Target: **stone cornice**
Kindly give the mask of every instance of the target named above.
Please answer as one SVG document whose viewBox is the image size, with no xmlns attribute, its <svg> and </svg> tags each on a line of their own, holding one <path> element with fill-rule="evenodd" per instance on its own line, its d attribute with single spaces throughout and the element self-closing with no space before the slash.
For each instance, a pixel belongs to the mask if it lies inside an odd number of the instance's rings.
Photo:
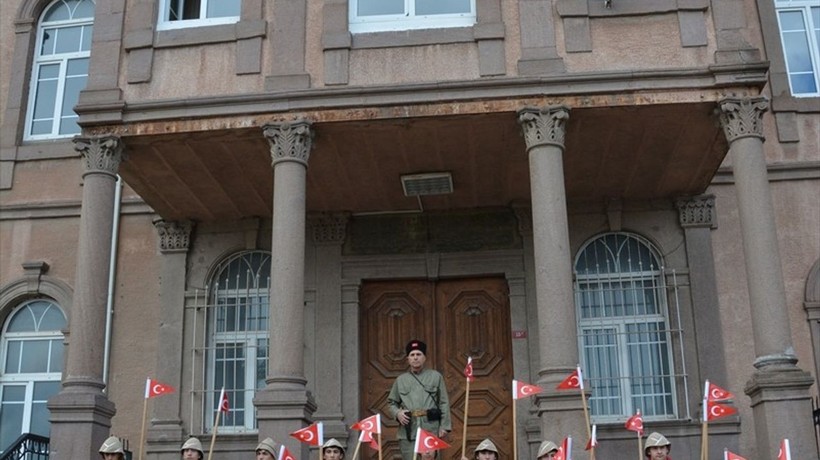
<svg viewBox="0 0 820 460">
<path fill-rule="evenodd" d="M 175 132 L 259 127 L 269 123 L 303 119 L 313 121 L 363 120 L 444 114 L 456 107 L 460 114 L 485 113 L 489 110 L 514 112 L 524 106 L 564 105 L 590 107 L 630 106 L 669 103 L 698 103 L 721 100 L 724 94 L 736 92 L 756 95 L 765 86 L 768 67 L 767 61 L 742 65 L 715 65 L 703 68 L 597 72 L 535 77 L 505 77 L 463 81 L 358 87 L 328 87 L 265 93 L 148 101 L 126 101 L 121 123 L 109 124 L 93 120 L 97 108 L 90 104 L 76 108 L 85 133 L 120 134 L 124 137 L 136 135 L 167 133 L 167 120 L 175 120 Z M 435 106 L 435 113 L 422 113 L 424 106 Z M 415 107 L 422 107 L 422 111 L 414 112 Z"/>
</svg>

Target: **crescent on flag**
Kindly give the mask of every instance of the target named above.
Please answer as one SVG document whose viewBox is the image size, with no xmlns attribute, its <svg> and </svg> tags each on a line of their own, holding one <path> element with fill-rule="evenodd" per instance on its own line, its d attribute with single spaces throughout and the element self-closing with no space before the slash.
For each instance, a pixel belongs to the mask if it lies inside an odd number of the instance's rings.
<svg viewBox="0 0 820 460">
<path fill-rule="evenodd" d="M 312 432 L 310 431 L 305 431 L 302 435 L 304 440 L 307 442 L 308 442 L 312 441 L 314 436 Z"/>
<path fill-rule="evenodd" d="M 521 393 L 525 395 L 527 395 L 532 394 L 533 390 L 533 388 L 525 385 L 521 389 Z"/>
<path fill-rule="evenodd" d="M 437 445 L 436 444 L 435 440 L 431 437 L 426 437 L 423 442 L 426 448 L 433 448 Z"/>
<path fill-rule="evenodd" d="M 163 390 L 163 386 L 160 384 L 155 384 L 152 390 L 155 393 L 161 393 Z"/>
<path fill-rule="evenodd" d="M 373 424 L 371 420 L 367 420 L 361 424 L 363 429 L 362 431 L 372 431 L 373 427 Z"/>
<path fill-rule="evenodd" d="M 577 375 L 573 375 L 570 380 L 570 381 L 573 386 L 578 386 L 579 379 L 578 379 Z"/>
<path fill-rule="evenodd" d="M 722 414 L 722 411 L 720 407 L 716 405 L 710 408 L 710 415 L 711 415 L 716 418 Z"/>
</svg>

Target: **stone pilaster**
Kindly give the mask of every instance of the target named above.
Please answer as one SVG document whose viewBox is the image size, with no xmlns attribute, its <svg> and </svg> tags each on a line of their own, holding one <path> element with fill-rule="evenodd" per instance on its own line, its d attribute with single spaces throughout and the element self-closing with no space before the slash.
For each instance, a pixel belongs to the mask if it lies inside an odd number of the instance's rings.
<svg viewBox="0 0 820 460">
<path fill-rule="evenodd" d="M 793 349 L 772 199 L 769 187 L 763 141 L 762 118 L 769 105 L 764 97 L 747 98 L 727 98 L 719 101 L 721 123 L 730 146 L 730 152 L 737 193 L 738 207 L 749 297 L 756 359 L 754 363 L 755 371 L 746 385 L 745 392 L 751 397 L 752 403 L 758 452 L 775 452 L 781 439 L 788 437 L 792 443 L 792 458 L 810 458 L 816 453 L 809 389 L 813 382 L 812 376 L 797 367 L 797 358 Z"/>
<path fill-rule="evenodd" d="M 304 314 L 305 297 L 306 179 L 307 166 L 312 144 L 313 132 L 308 121 L 265 125 L 263 133 L 270 145 L 274 177 L 271 262 L 270 343 L 269 363 L 266 388 L 257 392 L 254 403 L 257 408 L 259 434 L 283 440 L 288 439 L 288 434 L 304 426 L 317 408 L 312 396 L 307 390 L 304 368 L 305 323 Z M 302 458 L 307 458 L 308 451 L 303 447 Z M 291 448 L 302 447 L 295 444 Z"/>
<path fill-rule="evenodd" d="M 155 378 L 178 389 L 182 388 L 182 370 L 184 320 L 186 260 L 193 224 L 187 221 L 179 222 L 170 222 L 159 219 L 154 222 L 158 237 L 158 248 L 161 255 L 160 262 L 160 322 L 159 326 Z M 164 443 L 166 448 L 175 448 L 181 445 L 187 432 L 183 426 L 181 415 L 181 392 L 177 391 L 163 397 L 161 404 L 152 404 L 151 424 L 148 433 L 149 449 Z"/>
<path fill-rule="evenodd" d="M 544 439 L 561 439 L 568 434 L 577 439 L 586 439 L 587 435 L 585 427 L 581 401 L 577 394 L 555 391 L 556 385 L 574 369 L 579 361 L 576 336 L 577 330 L 572 279 L 572 269 L 562 156 L 564 150 L 565 124 L 569 117 L 569 109 L 560 105 L 543 109 L 524 109 L 518 112 L 518 119 L 522 127 L 529 157 L 531 189 L 534 266 L 538 320 L 538 347 L 540 359 L 538 383 L 546 390 L 535 399 Z M 562 411 L 567 422 L 559 426 L 551 415 L 555 411 Z M 520 439 L 521 445 L 525 445 L 525 439 Z M 554 331 L 566 331 L 555 335 Z M 576 454 L 581 455 L 581 446 Z"/>
<path fill-rule="evenodd" d="M 69 327 L 70 337 L 61 391 L 48 401 L 51 417 L 51 451 L 53 458 L 96 458 L 97 450 L 109 433 L 112 418 L 116 412 L 115 406 L 103 392 L 105 385 L 103 381 L 103 359 L 106 307 L 114 211 L 115 183 L 120 164 L 124 157 L 122 139 L 112 136 L 102 136 L 90 138 L 75 138 L 74 145 L 84 163 L 82 205 L 81 211 L 74 298 Z"/>
</svg>

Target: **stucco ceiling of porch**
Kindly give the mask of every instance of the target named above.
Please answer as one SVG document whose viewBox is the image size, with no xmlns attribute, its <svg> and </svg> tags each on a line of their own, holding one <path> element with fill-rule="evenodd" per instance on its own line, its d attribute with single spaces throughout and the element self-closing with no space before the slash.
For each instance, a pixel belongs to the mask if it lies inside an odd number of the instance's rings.
<svg viewBox="0 0 820 460">
<path fill-rule="evenodd" d="M 403 193 L 400 175 L 444 171 L 452 173 L 454 193 L 420 198 L 424 210 L 439 210 L 506 206 L 513 202 L 530 202 L 529 163 L 524 139 L 514 111 L 488 114 L 344 122 L 314 122 L 315 137 L 307 171 L 307 210 L 361 213 L 419 210 L 420 201 Z M 570 204 L 582 202 L 602 203 L 614 198 L 628 200 L 661 199 L 704 192 L 728 150 L 727 143 L 720 129 L 713 103 L 679 104 L 571 109 L 563 157 L 566 189 Z M 121 166 L 121 177 L 166 220 L 192 219 L 200 222 L 272 215 L 273 177 L 269 147 L 259 127 L 241 129 L 129 137 L 125 139 L 128 158 Z"/>
</svg>

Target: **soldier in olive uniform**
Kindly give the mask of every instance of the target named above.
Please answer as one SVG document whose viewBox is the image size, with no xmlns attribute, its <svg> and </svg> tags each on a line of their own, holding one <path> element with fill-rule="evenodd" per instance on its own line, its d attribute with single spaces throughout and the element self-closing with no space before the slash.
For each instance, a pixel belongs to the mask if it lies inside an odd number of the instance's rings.
<svg viewBox="0 0 820 460">
<path fill-rule="evenodd" d="M 558 446 L 551 441 L 546 441 L 542 442 L 539 447 L 537 454 L 537 460 L 552 460 L 558 452 Z"/>
<path fill-rule="evenodd" d="M 394 383 L 388 397 L 389 415 L 400 423 L 397 433 L 403 460 L 413 460 L 413 446 L 417 428 L 419 427 L 441 438 L 445 437 L 451 430 L 451 425 L 449 400 L 443 376 L 437 371 L 425 368 L 427 345 L 419 340 L 411 340 L 406 347 L 407 358 L 410 370 L 399 376 Z"/>
<path fill-rule="evenodd" d="M 268 436 L 258 444 L 255 450 L 255 456 L 256 460 L 276 460 L 275 453 L 274 440 Z"/>
<path fill-rule="evenodd" d="M 125 460 L 125 452 L 121 441 L 117 436 L 112 436 L 107 438 L 100 448 L 99 452 L 103 460 Z"/>
</svg>

